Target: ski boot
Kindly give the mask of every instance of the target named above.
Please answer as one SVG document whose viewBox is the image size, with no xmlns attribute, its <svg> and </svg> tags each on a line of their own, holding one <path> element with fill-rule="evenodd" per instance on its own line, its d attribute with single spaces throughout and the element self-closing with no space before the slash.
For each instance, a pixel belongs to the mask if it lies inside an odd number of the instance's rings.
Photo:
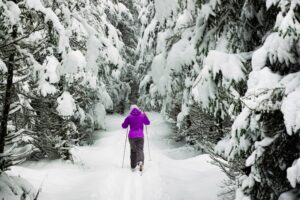
<svg viewBox="0 0 300 200">
<path fill-rule="evenodd" d="M 138 164 L 139 168 L 139 171 L 142 172 L 143 170 L 143 162 L 141 160 Z"/>
</svg>

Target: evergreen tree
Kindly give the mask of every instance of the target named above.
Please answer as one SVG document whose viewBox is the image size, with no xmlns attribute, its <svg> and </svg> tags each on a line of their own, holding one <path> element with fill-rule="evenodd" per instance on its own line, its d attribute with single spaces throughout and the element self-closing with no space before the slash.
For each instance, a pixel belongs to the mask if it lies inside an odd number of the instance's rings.
<svg viewBox="0 0 300 200">
<path fill-rule="evenodd" d="M 142 28 L 142 38 L 139 43 L 140 60 L 137 64 L 141 78 L 140 87 L 140 104 L 149 109 L 157 109 L 162 110 L 166 117 L 176 123 L 181 138 L 211 154 L 216 163 L 226 172 L 234 184 L 238 186 L 236 199 L 246 198 L 257 199 L 277 199 L 280 193 L 291 188 L 286 178 L 286 169 L 298 158 L 297 145 L 292 148 L 286 147 L 292 145 L 291 141 L 297 141 L 297 124 L 294 120 L 297 108 L 290 109 L 287 105 L 293 108 L 293 100 L 296 96 L 298 64 L 297 58 L 298 26 L 298 3 L 294 1 L 257 1 L 247 0 L 238 2 L 234 1 L 197 1 L 197 5 L 192 1 L 175 1 L 166 9 L 163 1 L 151 2 L 145 2 L 141 22 L 145 24 Z M 297 178 L 289 171 L 288 176 L 291 183 L 295 187 Z M 297 163 L 287 171 L 297 170 Z M 221 158 L 230 162 L 220 161 Z M 236 196 L 231 193 L 229 198 Z M 288 82 L 293 80 L 293 84 Z"/>
<path fill-rule="evenodd" d="M 118 103 L 127 101 L 130 90 L 129 85 L 122 80 L 121 73 L 126 73 L 125 64 L 130 57 L 135 45 L 135 40 L 131 41 L 127 33 L 132 32 L 131 26 L 134 21 L 131 12 L 123 3 L 108 1 L 59 1 L 21 0 L 19 1 L 0 1 L 0 24 L 1 28 L 0 35 L 0 57 L 1 81 L 9 83 L 1 86 L 1 110 L 3 118 L 1 116 L 1 152 L 1 166 L 4 170 L 10 165 L 17 164 L 17 162 L 10 162 L 6 155 L 12 155 L 16 152 L 21 152 L 16 147 L 18 143 L 23 149 L 24 154 L 19 154 L 22 162 L 29 154 L 38 159 L 44 157 L 53 158 L 73 159 L 70 150 L 75 145 L 91 142 L 91 134 L 96 129 L 104 128 L 104 118 L 107 111 L 117 111 Z M 121 24 L 122 18 L 128 18 L 127 22 Z M 129 4 L 136 14 L 134 3 Z"/>
<path fill-rule="evenodd" d="M 241 100 L 244 106 L 241 112 L 235 121 L 232 127 L 231 136 L 228 142 L 228 148 L 223 148 L 224 152 L 233 163 L 236 160 L 245 160 L 245 167 L 249 167 L 249 173 L 240 177 L 238 182 L 237 199 L 277 199 L 281 193 L 291 188 L 296 186 L 298 174 L 293 174 L 297 164 L 292 165 L 294 161 L 299 157 L 297 141 L 299 140 L 296 117 L 297 109 L 295 106 L 295 99 L 298 94 L 298 61 L 298 51 L 297 51 L 299 32 L 297 29 L 299 22 L 297 16 L 299 4 L 295 1 L 288 2 L 284 1 L 267 1 L 266 10 L 278 10 L 276 20 L 274 27 L 266 36 L 262 42 L 262 46 L 255 51 L 252 57 L 252 70 L 249 76 L 247 87 L 247 92 Z"/>
</svg>

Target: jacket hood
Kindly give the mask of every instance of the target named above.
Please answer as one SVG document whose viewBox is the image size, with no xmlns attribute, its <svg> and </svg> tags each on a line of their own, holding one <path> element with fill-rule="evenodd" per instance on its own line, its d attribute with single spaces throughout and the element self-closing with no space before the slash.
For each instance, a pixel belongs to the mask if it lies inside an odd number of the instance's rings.
<svg viewBox="0 0 300 200">
<path fill-rule="evenodd" d="M 140 115 L 141 113 L 141 111 L 137 108 L 133 108 L 130 113 L 131 115 L 136 116 Z"/>
</svg>

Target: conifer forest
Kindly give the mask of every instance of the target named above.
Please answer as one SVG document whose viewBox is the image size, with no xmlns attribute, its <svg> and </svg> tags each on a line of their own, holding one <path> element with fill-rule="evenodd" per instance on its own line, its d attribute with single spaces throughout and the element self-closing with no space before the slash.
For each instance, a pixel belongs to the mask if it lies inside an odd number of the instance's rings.
<svg viewBox="0 0 300 200">
<path fill-rule="evenodd" d="M 0 0 L 0 200 L 6 200 L 300 200 L 300 0 Z M 139 112 L 149 118 L 150 124 L 143 125 L 145 161 L 140 173 L 132 167 L 133 144 L 124 124 L 124 118 L 132 116 L 132 105 L 137 105 Z"/>
</svg>

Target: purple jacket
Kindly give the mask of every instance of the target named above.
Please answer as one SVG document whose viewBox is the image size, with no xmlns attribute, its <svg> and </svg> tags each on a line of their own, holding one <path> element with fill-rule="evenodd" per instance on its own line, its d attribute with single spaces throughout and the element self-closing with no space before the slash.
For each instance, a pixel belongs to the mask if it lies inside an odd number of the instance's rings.
<svg viewBox="0 0 300 200">
<path fill-rule="evenodd" d="M 143 125 L 149 125 L 150 123 L 150 122 L 147 116 L 140 112 L 142 111 L 138 110 L 140 109 L 134 108 L 126 118 L 122 125 L 122 128 L 128 128 L 126 127 L 130 126 L 129 136 L 127 137 L 132 138 L 142 138 L 144 137 L 143 130 Z"/>
</svg>

